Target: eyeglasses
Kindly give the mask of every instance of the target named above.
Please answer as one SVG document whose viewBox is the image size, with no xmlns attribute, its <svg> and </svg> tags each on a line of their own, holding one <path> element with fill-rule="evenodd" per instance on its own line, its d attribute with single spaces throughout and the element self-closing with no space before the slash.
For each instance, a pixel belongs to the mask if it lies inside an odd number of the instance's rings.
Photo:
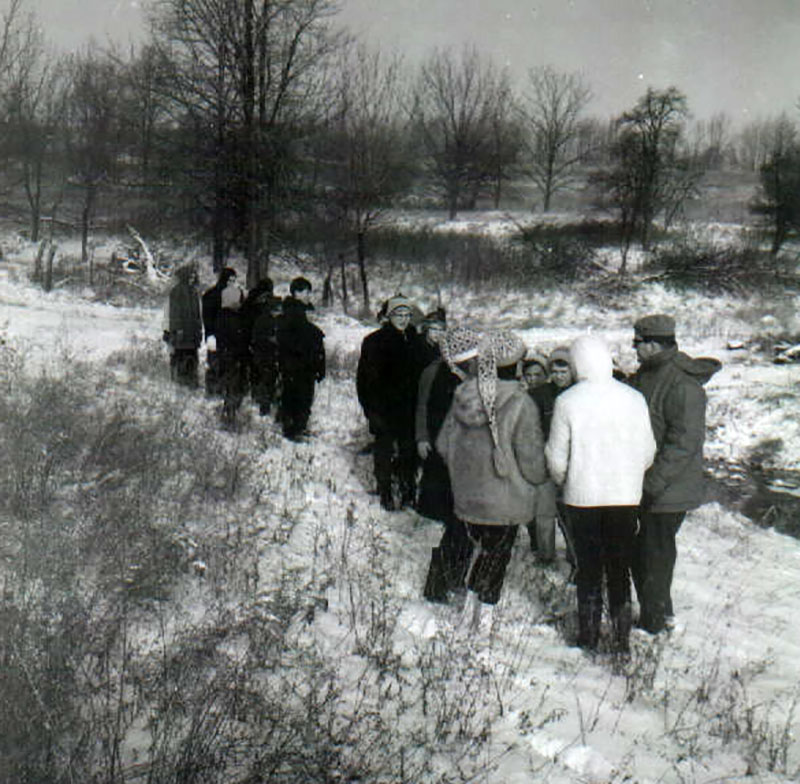
<svg viewBox="0 0 800 784">
<path fill-rule="evenodd" d="M 648 342 L 645 338 L 639 337 L 635 337 L 632 342 L 632 344 L 634 348 L 638 346 L 640 344 Z"/>
</svg>

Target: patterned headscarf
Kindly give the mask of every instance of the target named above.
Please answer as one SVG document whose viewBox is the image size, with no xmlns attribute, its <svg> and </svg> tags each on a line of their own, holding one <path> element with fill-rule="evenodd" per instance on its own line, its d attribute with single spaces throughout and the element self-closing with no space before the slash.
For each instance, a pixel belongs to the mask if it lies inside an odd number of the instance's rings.
<svg viewBox="0 0 800 784">
<path fill-rule="evenodd" d="M 524 356 L 526 349 L 524 342 L 516 335 L 509 331 L 503 331 L 483 335 L 478 351 L 478 391 L 489 420 L 489 425 L 494 447 L 493 457 L 496 471 L 501 477 L 508 474 L 508 460 L 499 441 L 496 412 L 497 368 L 514 364 Z"/>
<path fill-rule="evenodd" d="M 443 359 L 453 373 L 463 378 L 463 374 L 457 366 L 459 363 L 478 356 L 478 349 L 481 338 L 480 332 L 467 327 L 455 327 L 447 330 L 441 345 Z"/>
</svg>

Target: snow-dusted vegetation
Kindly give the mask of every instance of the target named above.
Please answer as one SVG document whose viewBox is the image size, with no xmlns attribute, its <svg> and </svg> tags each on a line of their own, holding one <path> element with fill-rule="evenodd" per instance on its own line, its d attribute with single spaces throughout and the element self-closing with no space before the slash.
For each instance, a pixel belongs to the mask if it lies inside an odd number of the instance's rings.
<svg viewBox="0 0 800 784">
<path fill-rule="evenodd" d="M 800 611 L 800 542 L 788 534 L 796 507 L 764 503 L 747 518 L 744 501 L 756 477 L 775 500 L 800 467 L 797 409 L 798 364 L 773 364 L 774 345 L 800 336 L 792 290 L 676 287 L 642 262 L 622 285 L 614 274 L 617 252 L 601 248 L 595 276 L 556 284 L 531 277 L 529 285 L 500 285 L 490 277 L 470 284 L 410 260 L 375 266 L 373 300 L 401 290 L 425 310 L 441 300 L 452 323 L 512 328 L 531 346 L 547 350 L 591 329 L 610 340 L 624 369 L 635 367 L 631 323 L 647 311 L 675 314 L 680 346 L 690 354 L 717 356 L 724 366 L 709 385 L 707 454 L 713 500 L 689 515 L 681 531 L 674 589 L 678 625 L 670 635 L 634 635 L 629 663 L 574 648 L 575 598 L 559 542 L 560 567 L 545 569 L 535 563 L 523 532 L 517 542 L 492 639 L 457 634 L 458 596 L 449 606 L 429 605 L 421 597 L 430 550 L 439 540 L 439 526 L 409 511 L 383 512 L 373 491 L 367 429 L 355 397 L 354 374 L 360 341 L 374 325 L 343 313 L 339 301 L 314 315 L 325 332 L 330 374 L 318 389 L 307 443 L 286 442 L 272 421 L 246 401 L 238 434 L 220 429 L 216 401 L 171 385 L 161 334 L 161 284 L 138 277 L 124 284 L 102 271 L 115 243 L 96 245 L 96 284 L 77 283 L 57 260 L 52 292 L 31 283 L 37 247 L 10 235 L 3 238 L 0 368 L 3 452 L 0 461 L 0 661 L 2 665 L 0 740 L 7 782 L 643 782 L 793 781 L 800 775 L 797 667 L 800 645 L 793 613 Z M 498 215 L 473 215 L 428 229 L 502 236 L 521 222 Z M 303 257 L 271 261 L 278 294 L 298 271 L 311 277 L 318 292 L 324 271 Z M 713 243 L 732 242 L 736 227 L 715 226 Z M 407 230 L 422 230 L 406 213 Z"/>
</svg>

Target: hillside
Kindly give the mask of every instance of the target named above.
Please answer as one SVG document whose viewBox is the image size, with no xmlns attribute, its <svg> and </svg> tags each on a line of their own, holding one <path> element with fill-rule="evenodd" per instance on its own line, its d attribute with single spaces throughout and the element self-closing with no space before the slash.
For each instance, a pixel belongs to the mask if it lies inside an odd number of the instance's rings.
<svg viewBox="0 0 800 784">
<path fill-rule="evenodd" d="M 438 287 L 451 322 L 515 329 L 529 345 L 548 350 L 590 329 L 609 339 L 622 366 L 632 370 L 631 322 L 644 312 L 671 311 L 684 351 L 721 358 L 724 367 L 709 384 L 707 457 L 732 493 L 689 514 L 681 530 L 674 591 L 678 627 L 671 635 L 635 636 L 629 664 L 573 649 L 575 597 L 563 564 L 549 571 L 535 565 L 523 531 L 517 541 L 492 641 L 457 636 L 458 604 L 433 607 L 420 598 L 430 549 L 438 541 L 439 527 L 411 512 L 383 512 L 371 490 L 367 429 L 353 392 L 359 342 L 373 327 L 334 309 L 319 308 L 314 319 L 324 329 L 331 373 L 318 389 L 308 443 L 287 443 L 274 423 L 246 402 L 239 434 L 220 430 L 216 402 L 170 385 L 155 296 L 112 306 L 91 290 L 43 292 L 26 280 L 36 249 L 14 239 L 0 264 L 4 457 L 0 479 L 7 500 L 0 510 L 0 641 L 7 685 L 0 700 L 0 769 L 38 780 L 229 782 L 676 782 L 784 782 L 800 777 L 797 666 L 800 650 L 793 614 L 800 611 L 800 542 L 738 512 L 736 472 L 800 470 L 797 364 L 772 364 L 772 343 L 800 332 L 795 297 L 705 295 L 648 284 L 607 298 L 587 298 L 583 287 L 522 291 Z M 375 277 L 374 301 L 400 289 L 427 310 L 437 295 L 408 267 L 386 265 Z M 277 260 L 272 271 L 279 294 L 301 267 Z"/>
</svg>

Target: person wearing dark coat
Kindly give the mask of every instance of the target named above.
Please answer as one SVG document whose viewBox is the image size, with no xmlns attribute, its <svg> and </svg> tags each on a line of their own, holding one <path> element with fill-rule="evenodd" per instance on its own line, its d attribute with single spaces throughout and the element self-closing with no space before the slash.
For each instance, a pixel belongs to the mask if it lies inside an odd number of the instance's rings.
<svg viewBox="0 0 800 784">
<path fill-rule="evenodd" d="M 640 365 L 632 380 L 633 386 L 641 392 L 647 401 L 657 448 L 654 462 L 645 475 L 642 499 L 639 511 L 640 529 L 636 538 L 632 571 L 640 610 L 638 626 L 653 635 L 671 627 L 674 621 L 671 587 L 677 554 L 676 537 L 687 512 L 703 503 L 703 448 L 705 436 L 706 397 L 703 386 L 722 365 L 716 358 L 692 358 L 677 349 L 674 318 L 664 314 L 653 314 L 640 319 L 634 323 L 634 344 Z"/>
<path fill-rule="evenodd" d="M 425 368 L 420 379 L 416 426 L 417 452 L 424 464 L 416 510 L 425 517 L 441 521 L 444 525 L 444 531 L 438 546 L 432 549 L 431 558 L 423 594 L 429 601 L 444 602 L 448 600 L 447 592 L 464 586 L 466 574 L 473 548 L 464 523 L 454 515 L 454 502 L 448 467 L 435 446 L 436 441 L 458 386 L 468 376 L 457 364 L 476 357 L 480 338 L 479 334 L 471 329 L 460 327 L 447 331 L 442 341 L 442 357 Z"/>
<path fill-rule="evenodd" d="M 259 412 L 263 417 L 270 413 L 271 407 L 275 399 L 279 374 L 277 332 L 278 318 L 281 312 L 281 299 L 274 296 L 272 279 L 264 278 L 249 292 L 244 304 L 246 316 L 250 323 L 251 366 L 250 370 L 251 392 L 253 399 L 259 407 Z"/>
<path fill-rule="evenodd" d="M 235 430 L 237 414 L 243 400 L 247 387 L 247 376 L 250 363 L 250 346 L 249 321 L 242 307 L 244 300 L 244 292 L 235 284 L 229 283 L 223 290 L 221 296 L 221 305 L 216 322 L 216 339 L 223 399 L 222 418 L 223 425 L 226 429 Z"/>
<path fill-rule="evenodd" d="M 197 291 L 197 273 L 194 265 L 188 264 L 176 270 L 177 281 L 169 294 L 164 316 L 164 331 L 163 338 L 170 348 L 170 368 L 172 380 L 182 385 L 194 388 L 198 385 L 198 350 L 203 338 L 203 328 L 200 303 Z"/>
<path fill-rule="evenodd" d="M 222 394 L 222 387 L 218 353 L 216 347 L 216 326 L 221 304 L 222 292 L 231 280 L 236 279 L 236 272 L 233 268 L 225 267 L 220 271 L 217 282 L 202 294 L 202 317 L 207 349 L 206 359 L 207 365 L 205 377 L 205 386 L 207 394 L 215 396 Z"/>
<path fill-rule="evenodd" d="M 293 280 L 290 286 L 290 296 L 284 299 L 280 318 L 277 327 L 278 356 L 281 382 L 280 418 L 285 438 L 296 440 L 307 434 L 307 427 L 313 403 L 315 384 L 325 379 L 326 367 L 323 332 L 308 320 L 307 313 L 314 308 L 310 301 L 312 289 L 311 282 L 301 277 Z"/>
<path fill-rule="evenodd" d="M 415 415 L 419 379 L 423 368 L 423 349 L 421 339 L 411 323 L 412 303 L 400 293 L 387 300 L 386 322 L 377 330 L 366 336 L 362 343 L 357 372 L 357 396 L 375 440 L 373 447 L 374 473 L 381 504 L 387 510 L 395 509 L 393 479 L 397 480 L 400 487 L 400 505 L 413 505 L 415 500 L 416 488 L 415 474 L 416 470 Z"/>
</svg>

